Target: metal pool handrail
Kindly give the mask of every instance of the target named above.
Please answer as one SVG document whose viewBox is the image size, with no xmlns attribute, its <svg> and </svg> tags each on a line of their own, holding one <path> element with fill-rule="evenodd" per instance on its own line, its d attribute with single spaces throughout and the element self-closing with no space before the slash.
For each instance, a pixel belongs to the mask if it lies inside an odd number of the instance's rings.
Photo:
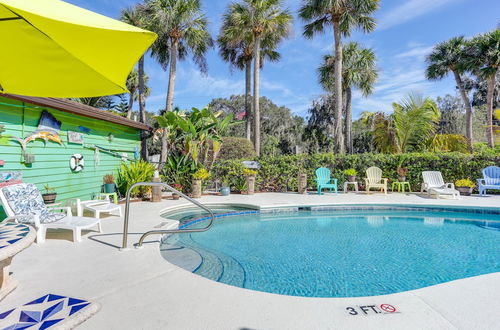
<svg viewBox="0 0 500 330">
<path fill-rule="evenodd" d="M 130 203 L 130 196 L 131 192 L 134 188 L 142 186 L 157 187 L 163 187 L 172 192 L 178 194 L 193 204 L 197 206 L 210 214 L 210 219 L 209 223 L 206 227 L 197 229 L 186 229 L 182 230 L 178 229 L 172 230 L 157 230 L 149 231 L 145 233 L 141 236 L 137 245 L 138 248 L 142 247 L 145 238 L 151 235 L 162 234 L 188 233 L 199 232 L 203 232 L 209 230 L 212 226 L 215 219 L 215 216 L 211 210 L 199 202 L 189 197 L 177 190 L 167 184 L 160 182 L 141 182 L 132 185 L 127 191 L 126 195 L 125 214 L 124 220 L 123 241 L 121 250 L 127 250 L 128 230 L 129 221 Z"/>
</svg>

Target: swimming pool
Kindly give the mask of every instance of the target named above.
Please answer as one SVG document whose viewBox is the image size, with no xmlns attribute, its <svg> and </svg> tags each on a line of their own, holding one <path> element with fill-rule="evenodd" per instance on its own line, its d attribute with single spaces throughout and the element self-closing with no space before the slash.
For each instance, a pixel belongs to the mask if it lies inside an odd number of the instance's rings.
<svg viewBox="0 0 500 330">
<path fill-rule="evenodd" d="M 500 271 L 500 231 L 494 230 L 500 222 L 500 211 L 491 210 L 487 211 L 414 207 L 375 206 L 363 207 L 343 206 L 339 207 L 305 208 L 297 211 L 262 213 L 250 210 L 245 214 L 240 209 L 237 216 L 219 216 L 211 230 L 203 233 L 173 235 L 164 239 L 161 247 L 167 260 L 207 278 L 223 283 L 249 289 L 285 295 L 312 297 L 352 297 L 382 295 L 416 289 L 463 278 Z M 203 221 L 196 221 L 200 216 L 190 219 L 184 218 L 183 227 L 204 226 Z M 174 255 L 189 250 L 191 263 L 181 262 Z"/>
</svg>

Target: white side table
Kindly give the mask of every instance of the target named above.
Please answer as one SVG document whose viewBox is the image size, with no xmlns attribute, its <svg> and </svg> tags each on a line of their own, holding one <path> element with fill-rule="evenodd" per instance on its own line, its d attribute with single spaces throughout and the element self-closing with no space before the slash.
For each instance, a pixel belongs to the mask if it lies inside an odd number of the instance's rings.
<svg viewBox="0 0 500 330">
<path fill-rule="evenodd" d="M 354 188 L 357 193 L 358 191 L 358 182 L 344 182 L 343 189 L 345 194 L 346 193 L 349 191 L 347 190 L 349 185 L 354 185 Z"/>
</svg>

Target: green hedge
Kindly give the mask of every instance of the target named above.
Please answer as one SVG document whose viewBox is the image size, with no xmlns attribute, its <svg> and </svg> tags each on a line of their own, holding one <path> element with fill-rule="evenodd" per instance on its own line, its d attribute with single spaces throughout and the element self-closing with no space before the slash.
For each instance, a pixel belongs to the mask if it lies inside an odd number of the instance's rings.
<svg viewBox="0 0 500 330">
<path fill-rule="evenodd" d="M 408 169 L 407 179 L 410 183 L 413 191 L 420 191 L 421 181 L 421 172 L 428 170 L 437 170 L 441 171 L 446 182 L 454 182 L 459 179 L 470 178 L 475 182 L 477 178 L 482 177 L 481 170 L 488 166 L 500 164 L 500 153 L 484 152 L 474 154 L 452 153 L 414 153 L 398 155 L 388 154 L 362 154 L 337 156 L 331 153 L 307 155 L 268 157 L 263 157 L 256 159 L 261 165 L 257 179 L 260 191 L 297 191 L 297 178 L 300 171 L 305 171 L 308 176 L 308 184 L 310 188 L 316 188 L 314 171 L 320 167 L 328 167 L 332 172 L 332 177 L 339 179 L 339 186 L 347 179 L 342 172 L 346 169 L 353 168 L 358 172 L 357 179 L 360 184 L 364 182 L 365 170 L 372 166 L 377 166 L 383 170 L 384 177 L 390 178 L 390 182 L 397 179 L 396 170 L 400 164 Z M 233 177 L 241 174 L 243 167 L 241 160 L 218 161 L 212 172 L 213 178 L 231 183 Z"/>
</svg>

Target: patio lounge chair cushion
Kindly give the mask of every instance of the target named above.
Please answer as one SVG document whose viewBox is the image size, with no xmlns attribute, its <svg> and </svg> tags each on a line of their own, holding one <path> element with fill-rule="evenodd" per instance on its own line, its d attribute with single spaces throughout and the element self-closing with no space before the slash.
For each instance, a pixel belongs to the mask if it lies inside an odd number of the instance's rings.
<svg viewBox="0 0 500 330">
<path fill-rule="evenodd" d="M 34 184 L 28 183 L 19 184 L 1 188 L 9 205 L 9 206 L 16 215 L 38 215 L 41 223 L 43 224 L 56 222 L 62 219 L 66 216 L 64 213 L 58 213 L 48 210 L 37 187 Z M 26 223 L 34 223 L 33 217 L 25 217 L 18 220 L 19 222 Z"/>
</svg>

